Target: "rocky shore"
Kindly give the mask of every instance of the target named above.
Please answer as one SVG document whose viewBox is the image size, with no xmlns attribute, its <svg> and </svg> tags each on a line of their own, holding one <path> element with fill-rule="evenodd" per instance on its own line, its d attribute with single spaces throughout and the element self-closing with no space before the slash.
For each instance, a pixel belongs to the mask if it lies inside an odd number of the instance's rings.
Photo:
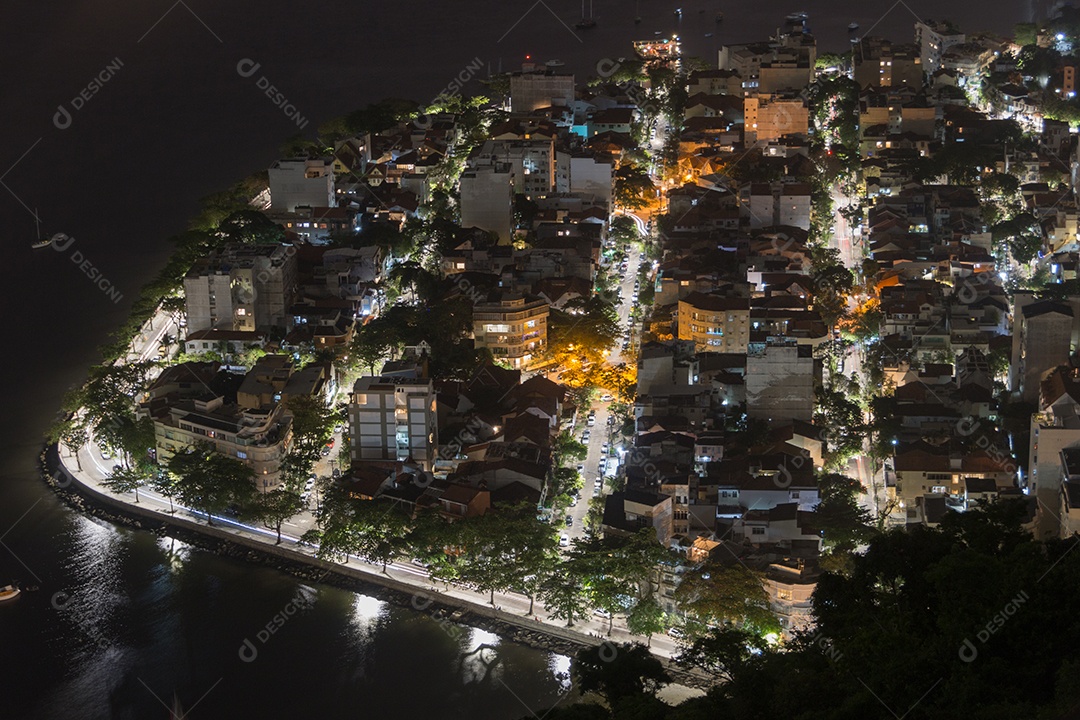
<svg viewBox="0 0 1080 720">
<path fill-rule="evenodd" d="M 570 628 L 562 628 L 443 594 L 436 588 L 414 588 L 387 576 L 366 572 L 362 578 L 340 566 L 283 547 L 227 535 L 225 531 L 209 526 L 196 526 L 190 521 L 164 516 L 158 517 L 123 501 L 104 502 L 102 496 L 86 488 L 67 473 L 55 445 L 43 449 L 40 458 L 43 478 L 66 505 L 86 515 L 119 526 L 151 532 L 161 537 L 174 538 L 194 547 L 226 557 L 271 567 L 306 581 L 322 583 L 375 598 L 381 601 L 429 615 L 438 622 L 481 629 L 516 643 L 572 657 L 581 649 L 602 644 L 606 638 L 581 634 Z M 714 683 L 702 673 L 690 672 L 661 658 L 676 683 L 694 688 L 707 689 Z"/>
</svg>

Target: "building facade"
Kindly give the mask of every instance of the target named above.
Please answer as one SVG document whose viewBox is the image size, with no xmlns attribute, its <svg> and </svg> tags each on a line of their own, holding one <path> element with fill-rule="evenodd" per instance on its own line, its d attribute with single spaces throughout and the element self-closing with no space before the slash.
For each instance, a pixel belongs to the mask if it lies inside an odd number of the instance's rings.
<svg viewBox="0 0 1080 720">
<path fill-rule="evenodd" d="M 184 280 L 184 286 L 189 332 L 214 329 L 248 332 L 287 326 L 287 311 L 294 301 L 297 289 L 297 262 L 294 248 L 290 246 L 231 244 L 219 253 L 214 253 L 196 262 Z"/>
<path fill-rule="evenodd" d="M 496 360 L 507 362 L 515 369 L 523 368 L 547 347 L 547 326 L 550 307 L 544 300 L 513 294 L 505 294 L 497 300 L 475 304 L 473 314 L 474 335 L 477 348 L 489 348 Z"/>
<path fill-rule="evenodd" d="M 298 206 L 306 206 L 310 208 L 329 208 L 335 206 L 333 159 L 329 158 L 308 159 L 304 158 L 280 159 L 272 165 L 268 170 L 271 201 L 271 211 L 295 212 Z"/>
<path fill-rule="evenodd" d="M 432 380 L 403 377 L 379 377 L 369 376 L 357 379 L 350 399 L 349 416 L 352 462 L 356 463 L 371 460 L 414 461 L 430 471 L 436 458 L 437 428 L 436 398 Z"/>
</svg>

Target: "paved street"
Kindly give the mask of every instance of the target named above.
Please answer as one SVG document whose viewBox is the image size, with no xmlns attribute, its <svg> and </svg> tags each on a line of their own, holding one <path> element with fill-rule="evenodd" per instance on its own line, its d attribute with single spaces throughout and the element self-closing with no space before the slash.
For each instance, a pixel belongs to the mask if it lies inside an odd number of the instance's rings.
<svg viewBox="0 0 1080 720">
<path fill-rule="evenodd" d="M 596 399 L 589 408 L 596 413 L 593 426 L 587 424 L 587 410 L 580 414 L 574 430 L 575 439 L 581 440 L 583 431 L 588 430 L 590 434 L 587 444 L 589 452 L 584 464 L 584 484 L 579 502 L 566 513 L 572 518 L 572 525 L 562 530 L 571 539 L 584 536 L 585 518 L 588 511 L 590 498 L 604 495 L 609 490 L 604 483 L 597 484 L 597 480 L 601 477 L 600 460 L 610 461 L 612 456 L 603 454 L 603 444 L 609 443 L 609 454 L 616 443 L 613 442 L 617 428 L 608 424 L 610 402 Z M 630 251 L 627 263 L 627 270 L 623 275 L 620 285 L 620 299 L 617 309 L 620 325 L 624 331 L 630 327 L 630 314 L 634 304 L 634 286 L 642 253 L 635 247 Z M 636 362 L 636 349 L 640 340 L 639 327 L 631 336 L 631 349 L 624 355 L 621 344 L 625 338 L 620 338 L 609 357 L 609 363 Z M 641 234 L 645 234 L 645 223 L 636 216 L 632 215 Z"/>
</svg>

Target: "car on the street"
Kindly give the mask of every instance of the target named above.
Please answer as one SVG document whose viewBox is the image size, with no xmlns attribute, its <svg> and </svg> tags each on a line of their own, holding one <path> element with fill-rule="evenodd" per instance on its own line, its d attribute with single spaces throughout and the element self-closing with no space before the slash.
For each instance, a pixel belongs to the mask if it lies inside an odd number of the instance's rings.
<svg viewBox="0 0 1080 720">
<path fill-rule="evenodd" d="M 587 426 L 591 427 L 595 425 L 595 416 L 591 414 L 587 417 Z"/>
<path fill-rule="evenodd" d="M 334 426 L 334 432 L 339 434 L 342 430 L 342 424 L 338 424 Z"/>
<path fill-rule="evenodd" d="M 572 495 L 571 497 L 570 504 L 571 507 L 576 507 L 577 503 L 578 505 L 578 500 L 577 496 Z"/>
<path fill-rule="evenodd" d="M 115 475 L 124 471 L 122 466 L 118 464 L 114 464 L 112 468 L 112 474 Z"/>
<path fill-rule="evenodd" d="M 565 518 L 565 525 L 570 528 L 573 524 L 573 517 L 569 515 L 568 514 Z"/>
<path fill-rule="evenodd" d="M 602 475 L 606 469 L 606 460 L 602 457 L 598 465 L 598 473 Z"/>
<path fill-rule="evenodd" d="M 684 637 L 685 633 L 680 629 L 675 627 L 671 627 L 667 632 L 668 635 L 676 639 Z"/>
<path fill-rule="evenodd" d="M 594 614 L 602 618 L 607 619 L 611 617 L 611 615 L 609 612 L 599 608 L 594 611 Z"/>
<path fill-rule="evenodd" d="M 568 547 L 570 543 L 570 540 L 567 534 L 560 535 L 559 544 L 560 547 Z"/>
<path fill-rule="evenodd" d="M 596 497 L 600 495 L 602 489 L 600 485 L 596 485 L 593 490 L 593 497 Z"/>
<path fill-rule="evenodd" d="M 112 455 L 108 448 L 104 447 L 99 447 L 101 457 L 106 460 L 112 459 Z"/>
<path fill-rule="evenodd" d="M 309 490 L 314 487 L 315 482 L 315 478 L 310 478 L 306 481 L 305 485 L 305 489 Z"/>
<path fill-rule="evenodd" d="M 629 350 L 630 346 L 630 342 L 625 342 L 622 346 L 622 350 Z"/>
<path fill-rule="evenodd" d="M 609 402 L 613 400 L 613 396 L 609 393 L 604 393 L 600 398 L 602 402 Z"/>
<path fill-rule="evenodd" d="M 590 431 L 586 429 L 581 436 L 581 441 L 584 443 L 588 443 L 590 439 L 591 435 Z"/>
<path fill-rule="evenodd" d="M 341 477 L 341 470 L 338 468 L 333 468 L 332 473 L 332 477 L 336 479 Z"/>
<path fill-rule="evenodd" d="M 583 463 L 579 463 L 576 467 L 578 473 L 580 474 L 584 474 L 585 470 L 585 466 Z"/>
<path fill-rule="evenodd" d="M 328 447 L 324 447 L 320 453 L 322 457 L 327 457 L 330 455 L 331 449 Z"/>
</svg>

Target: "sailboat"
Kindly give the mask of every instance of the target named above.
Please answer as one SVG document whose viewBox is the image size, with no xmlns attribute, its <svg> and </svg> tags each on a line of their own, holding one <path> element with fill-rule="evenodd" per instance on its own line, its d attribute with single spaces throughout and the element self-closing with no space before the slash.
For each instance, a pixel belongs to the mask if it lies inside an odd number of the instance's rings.
<svg viewBox="0 0 1080 720">
<path fill-rule="evenodd" d="M 14 585 L 9 585 L 0 587 L 0 602 L 10 600 L 16 598 L 20 593 L 20 589 Z"/>
<path fill-rule="evenodd" d="M 597 24 L 593 14 L 593 5 L 592 0 L 589 0 L 589 14 L 586 18 L 585 11 L 585 0 L 582 0 L 582 19 L 575 25 L 579 29 L 589 29 L 594 28 Z"/>
<path fill-rule="evenodd" d="M 36 233 L 36 240 L 31 245 L 31 249 L 36 249 L 46 247 L 52 243 L 53 239 L 42 236 L 40 228 L 40 220 L 35 209 Z"/>
</svg>

